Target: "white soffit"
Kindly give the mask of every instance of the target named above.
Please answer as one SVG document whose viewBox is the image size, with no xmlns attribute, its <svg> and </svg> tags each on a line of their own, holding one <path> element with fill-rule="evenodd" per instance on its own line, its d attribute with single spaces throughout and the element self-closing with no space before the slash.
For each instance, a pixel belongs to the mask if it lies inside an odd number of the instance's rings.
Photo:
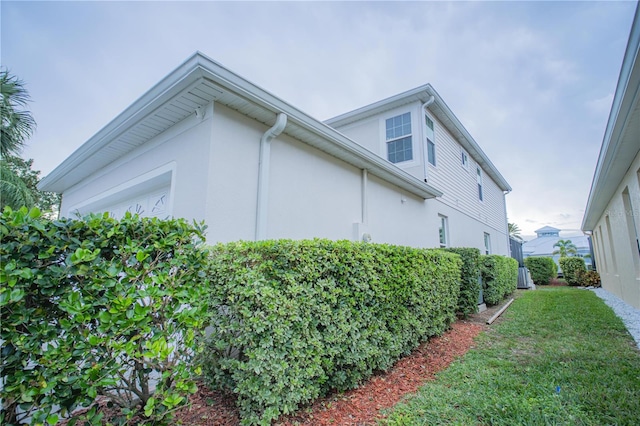
<svg viewBox="0 0 640 426">
<path fill-rule="evenodd" d="M 605 132 L 601 149 L 596 167 L 581 229 L 585 231 L 592 231 L 604 213 L 622 180 L 640 151 L 640 3 L 637 7 L 619 77 L 618 82 Z"/>
</svg>

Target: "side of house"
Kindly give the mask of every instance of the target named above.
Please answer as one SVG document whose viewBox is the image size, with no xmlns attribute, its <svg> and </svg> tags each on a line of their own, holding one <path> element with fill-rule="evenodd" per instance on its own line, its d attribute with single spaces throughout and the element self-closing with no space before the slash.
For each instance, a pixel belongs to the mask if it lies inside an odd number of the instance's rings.
<svg viewBox="0 0 640 426">
<path fill-rule="evenodd" d="M 485 253 L 509 254 L 509 247 L 505 195 L 512 189 L 432 86 L 428 85 L 423 86 L 325 121 L 329 125 L 416 178 L 429 183 L 443 192 L 442 196 L 427 201 L 433 206 L 430 217 L 425 218 L 427 226 L 439 228 L 438 243 L 442 246 L 458 246 L 477 247 Z"/>
<path fill-rule="evenodd" d="M 445 195 L 433 182 L 418 178 L 410 169 L 404 170 L 327 125 L 316 120 L 197 52 L 90 139 L 40 183 L 41 189 L 63 193 L 61 214 L 65 216 L 106 211 L 117 217 L 128 211 L 146 216 L 187 218 L 205 222 L 208 226 L 207 236 L 209 243 L 270 238 L 322 238 L 363 240 L 421 247 L 437 247 L 444 231 L 448 237 L 452 225 L 441 219 L 455 217 L 454 227 L 466 226 L 474 231 L 472 235 L 452 237 L 446 245 L 483 247 L 487 238 L 491 253 L 508 254 L 508 248 L 497 230 L 503 221 L 506 234 L 506 211 L 497 221 L 487 215 L 482 229 L 473 215 L 483 215 L 481 210 L 458 217 L 458 210 L 435 199 Z M 490 197 L 497 191 L 487 182 L 485 192 Z"/>
<path fill-rule="evenodd" d="M 633 23 L 600 153 L 596 167 L 582 225 L 582 230 L 592 235 L 596 264 L 601 277 L 602 286 L 636 308 L 640 308 L 640 59 L 640 6 L 637 6 Z"/>
</svg>

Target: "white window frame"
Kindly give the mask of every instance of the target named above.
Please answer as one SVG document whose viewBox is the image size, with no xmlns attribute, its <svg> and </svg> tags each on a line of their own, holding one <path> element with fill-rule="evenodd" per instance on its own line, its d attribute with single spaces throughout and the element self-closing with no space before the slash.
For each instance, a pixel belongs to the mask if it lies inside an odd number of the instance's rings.
<svg viewBox="0 0 640 426">
<path fill-rule="evenodd" d="M 461 163 L 463 168 L 468 171 L 469 167 L 469 162 L 468 153 L 463 149 L 461 149 Z"/>
<path fill-rule="evenodd" d="M 449 247 L 448 218 L 446 215 L 438 214 L 439 222 L 439 243 L 441 248 Z"/>
<path fill-rule="evenodd" d="M 415 160 L 415 150 L 413 142 L 413 121 L 411 112 L 403 112 L 383 119 L 384 138 L 385 142 L 384 147 L 386 159 L 394 164 L 404 164 L 412 162 Z M 389 153 L 389 144 L 398 142 L 405 139 L 408 139 L 411 147 L 411 158 L 400 161 L 391 161 Z M 399 136 L 394 135 L 390 137 L 387 135 L 389 128 L 387 127 L 389 120 L 393 120 L 399 117 L 404 117 L 408 115 L 409 123 L 409 133 L 403 133 Z"/>
<path fill-rule="evenodd" d="M 425 113 L 424 116 L 425 120 L 425 124 L 424 128 L 426 133 L 425 134 L 425 148 L 427 152 L 426 159 L 427 163 L 433 167 L 437 167 L 437 150 L 435 141 L 436 137 L 435 130 L 435 120 Z M 431 151 L 432 151 L 434 155 L 430 155 Z M 429 127 L 429 121 L 432 124 Z M 429 148 L 432 146 L 432 150 Z"/>
<path fill-rule="evenodd" d="M 484 238 L 485 254 L 488 255 L 492 253 L 491 244 L 491 236 L 489 233 L 485 232 L 484 234 Z"/>
<path fill-rule="evenodd" d="M 483 176 L 483 172 L 480 166 L 478 165 L 476 166 L 477 188 L 477 193 L 479 201 L 483 202 L 484 201 L 484 197 Z"/>
</svg>

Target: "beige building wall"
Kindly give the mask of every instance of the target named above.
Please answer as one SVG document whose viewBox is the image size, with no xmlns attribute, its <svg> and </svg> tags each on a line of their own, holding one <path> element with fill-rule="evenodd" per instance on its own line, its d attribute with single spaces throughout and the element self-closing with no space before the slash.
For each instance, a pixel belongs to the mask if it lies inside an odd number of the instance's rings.
<svg viewBox="0 0 640 426">
<path fill-rule="evenodd" d="M 602 216 L 598 220 L 593 232 L 593 243 L 597 267 L 600 274 L 603 288 L 619 297 L 636 308 L 640 309 L 640 249 L 637 244 L 640 237 L 640 153 L 638 153 L 610 201 Z"/>
</svg>

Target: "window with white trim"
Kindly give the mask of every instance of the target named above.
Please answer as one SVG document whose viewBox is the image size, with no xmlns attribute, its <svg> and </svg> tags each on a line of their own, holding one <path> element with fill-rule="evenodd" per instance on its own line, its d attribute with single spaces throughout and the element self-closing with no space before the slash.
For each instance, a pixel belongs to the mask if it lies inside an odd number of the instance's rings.
<svg viewBox="0 0 640 426">
<path fill-rule="evenodd" d="M 426 133 L 427 151 L 427 160 L 431 165 L 436 166 L 436 151 L 435 142 L 434 122 L 425 114 Z"/>
<path fill-rule="evenodd" d="M 466 169 L 468 169 L 468 157 L 467 153 L 463 150 L 461 150 L 461 162 L 462 166 Z"/>
<path fill-rule="evenodd" d="M 486 233 L 484 233 L 484 238 L 485 254 L 487 255 L 491 254 L 491 241 L 490 234 Z"/>
<path fill-rule="evenodd" d="M 480 167 L 478 166 L 476 170 L 477 170 L 477 179 L 478 197 L 480 201 L 483 201 L 483 180 L 482 171 Z"/>
<path fill-rule="evenodd" d="M 413 159 L 412 140 L 411 117 L 410 112 L 386 119 L 386 132 L 387 152 L 388 160 L 393 163 L 408 161 Z"/>
<path fill-rule="evenodd" d="M 447 247 L 448 245 L 448 219 L 446 216 L 442 215 L 438 215 L 439 217 L 439 239 L 440 247 Z"/>
</svg>

